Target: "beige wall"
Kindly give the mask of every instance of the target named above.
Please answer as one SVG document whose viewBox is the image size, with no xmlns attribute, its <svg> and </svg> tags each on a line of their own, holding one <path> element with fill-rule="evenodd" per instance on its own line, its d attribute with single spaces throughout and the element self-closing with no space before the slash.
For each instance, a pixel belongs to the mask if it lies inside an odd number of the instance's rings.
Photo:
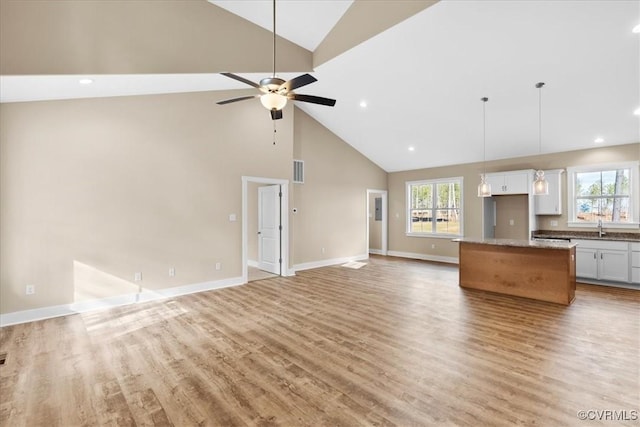
<svg viewBox="0 0 640 427">
<path fill-rule="evenodd" d="M 241 276 L 241 175 L 290 179 L 293 141 L 293 108 L 287 108 L 283 120 L 278 122 L 278 142 L 272 145 L 273 127 L 268 114 L 258 102 L 218 106 L 212 101 L 237 95 L 237 92 L 200 93 L 5 104 L 0 105 L 0 311 L 4 313 L 138 291 L 139 284 L 146 289 L 158 289 Z M 36 285 L 36 295 L 25 296 L 25 285 Z M 143 272 L 143 282 L 133 283 L 134 272 Z M 176 277 L 168 277 L 169 267 L 176 267 Z M 237 214 L 237 222 L 229 222 L 229 214 Z M 215 262 L 223 264 L 220 271 L 215 270 Z"/>
<path fill-rule="evenodd" d="M 383 222 L 375 220 L 375 198 L 381 198 L 383 194 L 377 193 L 369 193 L 369 210 L 370 214 L 369 219 L 369 249 L 380 250 L 382 249 L 382 226 Z"/>
<path fill-rule="evenodd" d="M 233 96 L 238 92 L 200 93 L 4 104 L 0 105 L 0 313 L 10 312 L 136 292 L 139 286 L 152 290 L 241 276 L 241 175 L 292 180 L 292 158 L 305 160 L 305 184 L 290 186 L 290 208 L 298 208 L 298 214 L 290 214 L 290 265 L 366 254 L 366 188 L 389 189 L 389 250 L 457 257 L 457 246 L 446 239 L 410 238 L 405 236 L 405 181 L 460 176 L 464 178 L 464 227 L 466 236 L 481 236 L 480 199 L 475 195 L 481 163 L 387 174 L 298 108 L 287 107 L 283 120 L 278 122 L 278 144 L 272 145 L 272 122 L 260 104 L 248 102 L 219 107 L 212 101 Z M 536 168 L 553 169 L 579 165 L 634 160 L 640 158 L 640 144 L 488 162 L 487 172 Z M 551 219 L 559 220 L 560 228 L 566 227 L 566 214 L 539 218 L 541 228 L 547 228 Z M 36 285 L 36 295 L 25 296 L 25 285 Z M 143 272 L 143 282 L 133 283 L 134 272 Z M 176 267 L 177 277 L 168 277 L 168 268 Z M 236 214 L 239 221 L 229 222 L 229 214 Z M 221 271 L 215 271 L 215 262 L 223 263 Z"/>
<path fill-rule="evenodd" d="M 386 189 L 387 185 L 385 172 L 301 110 L 296 109 L 294 132 L 294 158 L 304 160 L 305 174 L 305 184 L 295 184 L 290 208 L 298 208 L 298 213 L 293 215 L 294 264 L 367 254 L 366 241 L 366 228 L 367 188 Z"/>
<path fill-rule="evenodd" d="M 238 92 L 199 93 L 2 104 L 0 110 L 0 312 L 5 313 L 132 293 L 141 289 L 154 290 L 241 276 L 241 175 L 291 180 L 295 121 L 296 158 L 305 160 L 306 183 L 292 186 L 290 208 L 298 207 L 299 214 L 290 214 L 290 265 L 366 254 L 366 188 L 386 188 L 386 173 L 301 111 L 287 106 L 283 120 L 278 122 L 277 145 L 272 144 L 272 122 L 260 103 L 242 103 L 221 107 L 211 101 L 233 96 Z M 36 295 L 25 296 L 25 285 L 36 285 Z M 135 272 L 142 272 L 143 282 L 133 281 Z M 177 276 L 169 278 L 168 269 L 174 266 Z M 249 239 L 249 254 L 256 252 L 254 243 Z M 229 214 L 237 215 L 237 222 L 229 222 Z M 223 264 L 220 271 L 215 270 L 215 262 Z M 257 192 L 257 185 L 250 185 L 251 193 Z M 255 221 L 249 220 L 249 234 Z"/>
<path fill-rule="evenodd" d="M 562 153 L 552 156 L 545 156 L 541 163 L 544 169 L 557 169 L 575 166 L 611 163 L 615 162 L 640 160 L 640 143 L 620 146 L 604 147 L 598 149 L 573 151 L 573 152 Z M 566 198 L 567 190 L 567 172 L 561 174 L 562 202 L 562 215 L 552 216 L 538 216 L 538 229 L 549 230 L 568 230 L 567 223 L 569 219 L 567 212 Z M 558 226 L 552 226 L 550 221 L 558 221 Z M 640 230 L 619 230 L 640 233 Z M 571 230 L 580 230 L 580 228 L 571 228 Z M 593 231 L 593 229 L 583 229 L 586 230 Z"/>
<path fill-rule="evenodd" d="M 405 182 L 416 180 L 463 176 L 463 190 L 464 236 L 480 238 L 482 233 L 482 201 L 477 196 L 477 187 L 483 167 L 482 163 L 475 163 L 436 168 L 390 173 L 388 178 L 389 186 L 389 251 L 419 254 L 429 256 L 458 257 L 458 245 L 448 239 L 409 237 L 405 235 L 406 225 L 406 205 Z M 486 169 L 488 173 L 493 172 L 530 169 L 558 169 L 573 166 L 636 160 L 640 159 L 640 143 L 628 145 L 605 147 L 561 153 L 525 157 L 487 162 Z M 563 216 L 538 216 L 538 229 L 567 230 L 566 197 L 566 173 L 562 177 L 563 205 Z M 550 227 L 550 220 L 558 221 L 558 227 Z M 630 232 L 640 233 L 637 229 Z"/>
<path fill-rule="evenodd" d="M 204 0 L 190 1 L 175 0 L 147 1 L 112 0 L 108 1 L 44 1 L 0 0 L 0 75 L 61 74 L 137 74 L 243 72 L 264 72 L 272 69 L 272 33 Z M 312 70 L 312 53 L 282 38 L 278 38 L 278 70 L 296 72 Z"/>
<path fill-rule="evenodd" d="M 515 239 L 529 239 L 529 230 L 528 226 L 529 218 L 529 210 L 528 195 L 505 195 L 492 197 L 496 204 L 496 225 L 494 231 L 494 238 Z"/>
</svg>

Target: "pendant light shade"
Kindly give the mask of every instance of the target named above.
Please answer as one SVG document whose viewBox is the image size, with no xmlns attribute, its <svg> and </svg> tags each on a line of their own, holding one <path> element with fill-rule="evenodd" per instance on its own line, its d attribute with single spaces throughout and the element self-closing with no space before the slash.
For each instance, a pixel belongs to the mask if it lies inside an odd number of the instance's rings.
<svg viewBox="0 0 640 427">
<path fill-rule="evenodd" d="M 534 195 L 549 195 L 549 185 L 548 181 L 544 178 L 544 171 L 538 169 L 535 174 L 536 178 L 533 184 L 533 189 Z"/>
<path fill-rule="evenodd" d="M 492 197 L 491 185 L 486 182 L 486 103 L 488 100 L 487 96 L 480 99 L 483 103 L 483 174 L 481 174 L 481 181 L 478 187 L 478 197 Z"/>
<path fill-rule="evenodd" d="M 546 181 L 543 170 L 537 170 L 535 174 L 536 177 L 533 183 L 533 195 L 549 195 L 549 185 L 548 181 Z M 544 82 L 540 82 L 534 86 L 538 89 L 539 95 L 539 153 L 542 153 L 541 139 L 542 133 L 541 103 L 542 88 L 545 84 Z"/>
<path fill-rule="evenodd" d="M 491 186 L 490 184 L 486 182 L 485 174 L 481 174 L 481 181 L 479 185 L 478 186 L 478 197 L 492 197 Z"/>
</svg>

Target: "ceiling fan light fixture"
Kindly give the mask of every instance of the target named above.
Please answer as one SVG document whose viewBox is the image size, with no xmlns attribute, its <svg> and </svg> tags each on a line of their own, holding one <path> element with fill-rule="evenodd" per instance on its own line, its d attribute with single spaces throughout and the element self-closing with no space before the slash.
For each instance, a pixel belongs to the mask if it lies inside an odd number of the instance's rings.
<svg viewBox="0 0 640 427">
<path fill-rule="evenodd" d="M 282 110 L 286 106 L 287 102 L 287 97 L 279 94 L 270 92 L 271 93 L 266 93 L 260 96 L 260 100 L 262 104 L 266 109 L 270 110 Z"/>
<path fill-rule="evenodd" d="M 258 90 L 260 93 L 255 95 L 243 96 L 216 102 L 219 105 L 224 105 L 232 103 L 256 98 L 260 98 L 262 105 L 270 112 L 271 120 L 278 120 L 283 118 L 282 110 L 286 105 L 288 100 L 310 103 L 334 107 L 336 100 L 317 96 L 298 94 L 292 91 L 317 81 L 317 79 L 309 74 L 303 74 L 287 81 L 276 76 L 276 1 L 272 0 L 273 8 L 273 73 L 271 76 L 261 79 L 259 84 L 238 75 L 232 73 L 226 72 L 221 73 L 222 75 L 241 82 Z"/>
</svg>

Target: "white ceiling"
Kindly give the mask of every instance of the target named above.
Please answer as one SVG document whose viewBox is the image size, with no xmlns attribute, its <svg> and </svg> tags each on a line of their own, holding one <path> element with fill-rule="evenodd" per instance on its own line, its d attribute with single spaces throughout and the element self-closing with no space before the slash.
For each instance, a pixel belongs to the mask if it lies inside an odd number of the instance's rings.
<svg viewBox="0 0 640 427">
<path fill-rule="evenodd" d="M 319 81 L 295 92 L 337 98 L 336 107 L 332 108 L 303 103 L 295 104 L 387 171 L 404 170 L 482 161 L 482 97 L 487 95 L 487 160 L 538 154 L 538 90 L 533 86 L 540 81 L 547 83 L 542 92 L 542 153 L 548 153 L 595 147 L 594 139 L 601 136 L 610 145 L 640 142 L 640 117 L 632 113 L 640 107 L 640 35 L 631 31 L 640 21 L 640 0 L 619 1 L 442 1 L 318 67 L 313 74 Z M 77 85 L 78 76 L 0 76 L 0 102 L 248 88 L 220 75 L 196 75 L 112 76 L 93 76 L 95 82 L 89 86 Z M 278 34 L 302 46 L 316 46 L 348 7 L 341 1 L 305 1 L 278 2 Z M 262 1 L 216 2 L 239 8 L 233 11 L 250 20 Z M 285 34 L 284 21 L 296 16 L 306 25 Z M 318 3 L 327 8 L 309 18 L 305 6 Z M 240 70 L 233 70 L 254 81 L 269 74 L 242 74 Z M 365 109 L 358 106 L 363 99 L 369 104 Z M 264 13 L 270 27 L 270 9 Z"/>
<path fill-rule="evenodd" d="M 276 31 L 278 35 L 301 46 L 310 51 L 314 51 L 351 5 L 354 0 L 290 0 L 276 2 Z M 207 0 L 210 2 L 250 21 L 268 30 L 273 32 L 273 21 L 272 14 L 273 8 L 271 0 L 253 0 L 249 1 L 227 0 Z"/>
</svg>

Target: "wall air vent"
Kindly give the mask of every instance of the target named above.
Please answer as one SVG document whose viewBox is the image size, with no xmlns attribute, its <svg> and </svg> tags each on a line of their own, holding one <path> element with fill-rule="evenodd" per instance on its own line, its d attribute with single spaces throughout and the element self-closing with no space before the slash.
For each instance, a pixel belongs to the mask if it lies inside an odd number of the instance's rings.
<svg viewBox="0 0 640 427">
<path fill-rule="evenodd" d="M 294 158 L 293 165 L 293 181 L 294 183 L 303 184 L 304 182 L 304 161 L 300 160 L 295 160 Z"/>
</svg>

